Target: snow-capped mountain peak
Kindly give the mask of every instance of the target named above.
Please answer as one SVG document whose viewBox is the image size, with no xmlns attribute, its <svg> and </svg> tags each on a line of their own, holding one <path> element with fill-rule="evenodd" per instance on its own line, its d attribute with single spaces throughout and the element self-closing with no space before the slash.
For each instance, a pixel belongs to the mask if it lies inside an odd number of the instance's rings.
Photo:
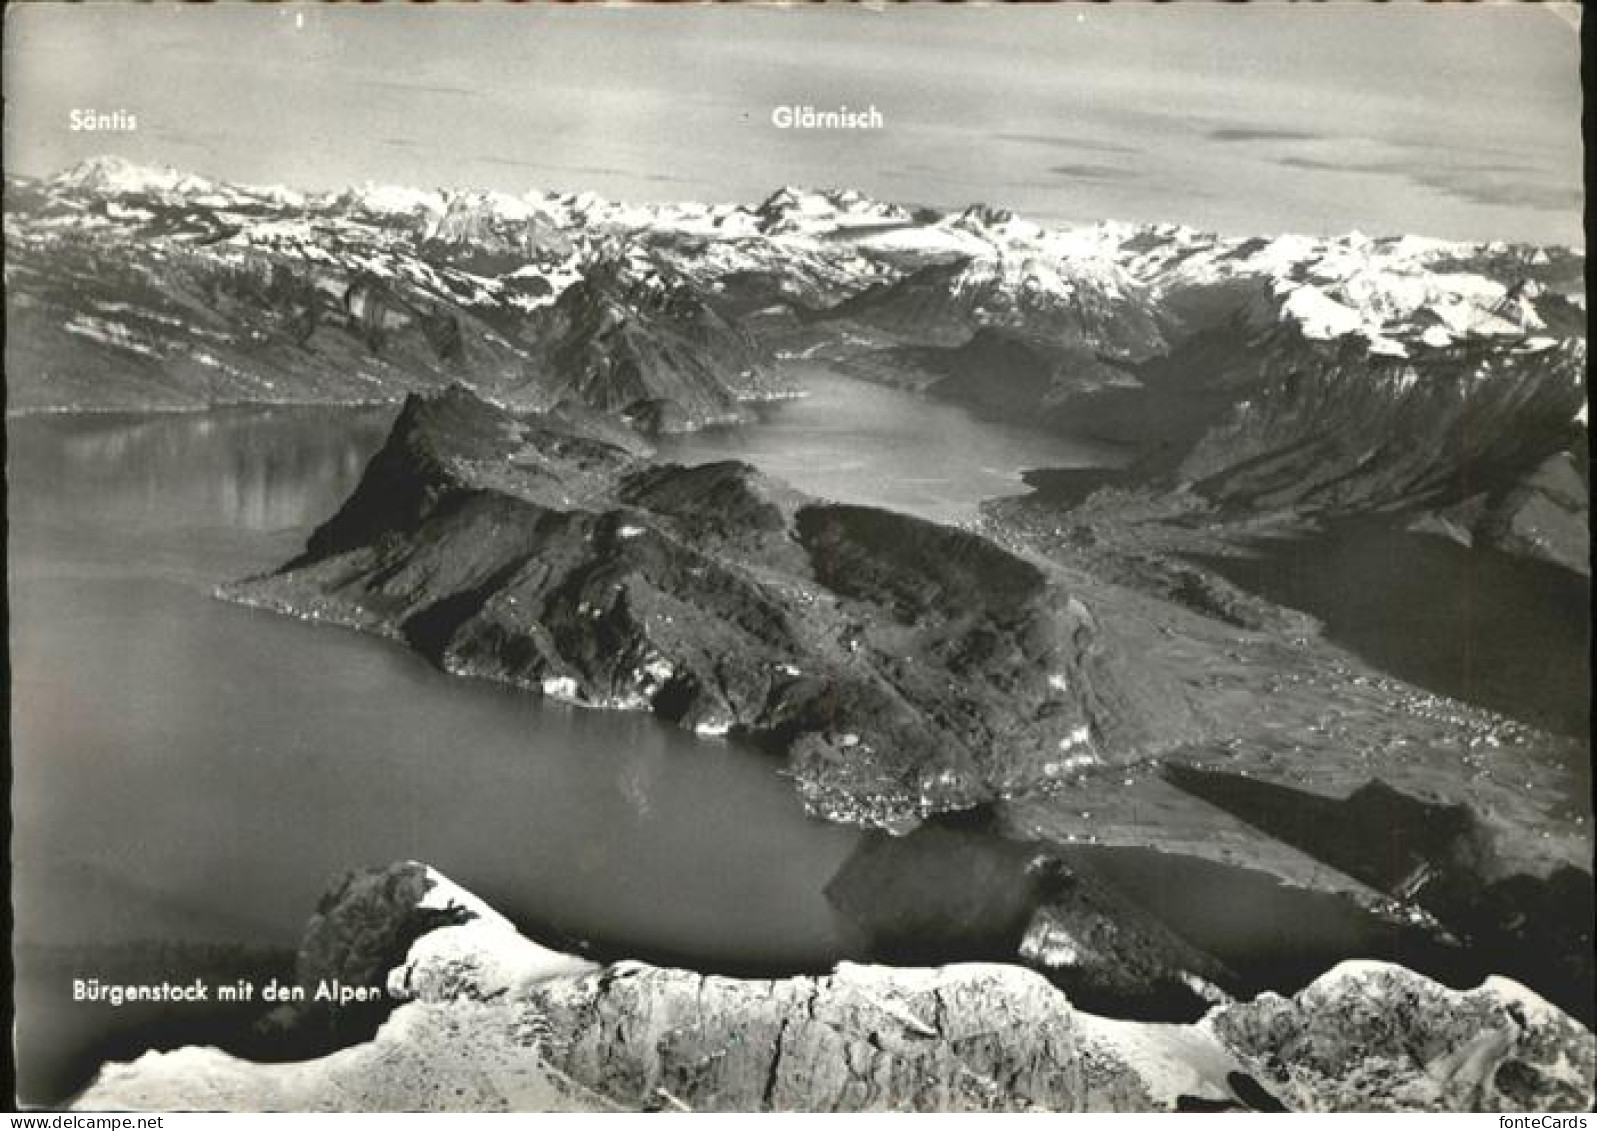
<svg viewBox="0 0 1597 1131">
<path fill-rule="evenodd" d="M 445 195 L 442 191 L 367 182 L 360 187 L 347 190 L 334 198 L 337 205 L 354 210 L 361 210 L 374 215 L 407 215 L 419 213 L 441 213 L 446 209 Z"/>
<path fill-rule="evenodd" d="M 115 155 L 101 155 L 84 161 L 53 178 L 50 184 L 59 188 L 110 196 L 141 194 L 197 194 L 215 191 L 217 186 L 215 182 L 168 167 L 143 165 Z"/>
</svg>

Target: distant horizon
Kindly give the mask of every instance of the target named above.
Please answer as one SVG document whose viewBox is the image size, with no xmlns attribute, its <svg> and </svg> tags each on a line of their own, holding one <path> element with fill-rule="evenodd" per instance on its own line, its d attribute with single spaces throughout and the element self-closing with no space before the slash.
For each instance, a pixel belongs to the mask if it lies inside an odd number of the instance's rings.
<svg viewBox="0 0 1597 1131">
<path fill-rule="evenodd" d="M 367 188 L 397 188 L 423 192 L 492 194 L 524 199 L 531 196 L 570 197 L 591 194 L 613 204 L 640 207 L 681 205 L 730 206 L 752 211 L 776 193 L 786 189 L 822 194 L 860 190 L 850 185 L 779 184 L 745 199 L 715 199 L 678 197 L 644 198 L 612 196 L 589 189 L 557 189 L 534 184 L 521 188 L 494 188 L 468 183 L 410 183 L 366 180 L 315 189 L 281 181 L 248 181 L 217 176 L 204 169 L 188 168 L 164 162 L 137 161 L 107 152 L 89 156 L 46 175 L 5 174 L 7 178 L 47 183 L 93 161 L 107 158 L 118 159 L 135 166 L 192 176 L 222 185 L 249 190 L 286 190 L 307 198 L 335 196 L 343 192 Z M 960 204 L 942 204 L 865 194 L 879 203 L 934 211 L 946 216 L 957 216 L 970 208 L 985 207 L 1010 212 L 1016 219 L 1031 222 L 1043 228 L 1057 230 L 1104 224 L 1124 224 L 1137 227 L 1173 225 L 1201 234 L 1230 239 L 1301 237 L 1335 239 L 1358 236 L 1374 240 L 1408 237 L 1464 244 L 1502 243 L 1562 249 L 1584 254 L 1584 239 L 1568 243 L 1516 240 L 1457 239 L 1412 231 L 1377 231 L 1354 228 L 1321 232 L 1252 229 L 1232 231 L 1167 220 L 1141 221 L 1109 216 L 1079 220 L 1044 218 L 993 201 L 973 200 Z"/>
<path fill-rule="evenodd" d="M 1047 225 L 1172 223 L 1228 235 L 1419 235 L 1449 240 L 1584 246 L 1578 9 L 1569 5 L 1375 6 L 1052 5 L 1017 8 L 661 7 L 351 8 L 288 3 L 263 6 L 10 5 L 5 11 L 5 162 L 10 173 L 46 179 L 100 153 L 240 184 L 281 184 L 312 194 L 368 183 L 510 192 L 582 193 L 633 203 L 755 203 L 782 185 L 856 189 L 877 199 L 953 211 L 981 202 Z M 781 128 L 772 115 L 781 106 L 879 111 L 879 125 L 856 129 Z M 138 128 L 114 133 L 71 130 L 73 110 L 137 115 Z"/>
</svg>

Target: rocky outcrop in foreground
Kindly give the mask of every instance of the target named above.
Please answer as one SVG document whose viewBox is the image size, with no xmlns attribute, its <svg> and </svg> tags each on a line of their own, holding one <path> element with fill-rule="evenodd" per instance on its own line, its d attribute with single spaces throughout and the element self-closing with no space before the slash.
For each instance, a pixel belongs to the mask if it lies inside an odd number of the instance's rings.
<svg viewBox="0 0 1597 1131">
<path fill-rule="evenodd" d="M 1215 1009 L 1193 1026 L 1115 1021 L 1079 1011 L 1040 976 L 1017 967 L 974 964 L 925 969 L 846 965 L 823 977 L 744 981 L 624 962 L 604 967 L 539 946 L 470 894 L 423 865 L 410 863 L 343 881 L 324 901 L 306 937 L 318 970 L 369 979 L 369 960 L 429 921 L 386 976 L 386 992 L 399 1004 L 371 1040 L 307 1062 L 257 1065 L 209 1048 L 183 1048 L 106 1067 L 74 1106 L 88 1110 L 596 1110 L 847 1111 L 1172 1110 L 1585 1111 L 1593 1104 L 1593 1034 L 1516 983 L 1494 977 L 1469 992 L 1451 990 L 1398 966 L 1344 963 L 1289 1000 L 1272 994 Z"/>
</svg>

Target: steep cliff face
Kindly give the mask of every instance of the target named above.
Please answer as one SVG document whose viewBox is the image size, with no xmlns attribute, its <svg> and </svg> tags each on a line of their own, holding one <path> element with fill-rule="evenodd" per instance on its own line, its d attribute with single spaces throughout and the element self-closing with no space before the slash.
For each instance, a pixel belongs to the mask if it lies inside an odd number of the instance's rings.
<svg viewBox="0 0 1597 1131">
<path fill-rule="evenodd" d="M 348 978 L 368 978 L 366 954 L 401 953 L 385 982 L 396 1009 L 371 1040 L 312 1061 L 257 1065 L 211 1049 L 180 1049 L 105 1068 L 74 1106 L 87 1110 L 248 1110 L 1159 1111 L 1163 1110 L 1588 1111 L 1597 1051 L 1590 1033 L 1519 985 L 1496 978 L 1467 993 L 1448 989 L 1399 967 L 1371 963 L 1343 964 L 1289 1000 L 1272 995 L 1215 1008 L 1197 1025 L 1171 1026 L 1112 1020 L 1081 1011 L 1036 974 L 1014 967 L 976 964 L 929 969 L 844 965 L 828 976 L 749 982 L 627 963 L 603 967 L 539 947 L 478 900 L 422 864 L 342 881 L 323 903 L 314 935 L 348 940 L 349 967 L 326 966 Z M 374 915 L 372 891 L 407 893 Z M 438 924 L 412 938 L 418 918 Z"/>
<path fill-rule="evenodd" d="M 1504 349 L 1481 342 L 1454 344 L 1400 358 L 1383 357 L 1351 338 L 1327 343 L 1280 333 L 1263 346 L 1257 378 L 1182 458 L 1172 475 L 1217 502 L 1257 510 L 1292 508 L 1319 514 L 1363 513 L 1442 506 L 1511 484 L 1553 454 L 1576 443 L 1582 433 L 1574 418 L 1584 401 L 1585 343 L 1572 340 Z"/>
<path fill-rule="evenodd" d="M 1004 328 L 1075 346 L 1098 355 L 1134 362 L 1162 352 L 1165 345 L 1160 318 L 1149 297 L 1133 281 L 1112 272 L 1076 269 L 1071 263 L 1042 255 L 999 254 L 926 265 L 898 279 L 879 284 L 829 310 L 827 318 L 853 321 L 887 331 L 909 342 L 949 346 L 960 344 L 981 328 Z"/>
<path fill-rule="evenodd" d="M 1226 531 L 1197 521 L 1209 512 L 1189 496 L 1187 511 L 1123 493 L 1066 527 L 1034 507 L 994 528 L 1006 542 L 870 508 L 815 502 L 735 460 L 689 468 L 652 461 L 634 434 L 581 412 L 515 415 L 456 390 L 409 402 L 357 490 L 283 571 L 226 588 L 225 596 L 302 617 L 346 624 L 402 641 L 444 669 L 591 706 L 639 710 L 707 736 L 724 736 L 783 755 L 811 812 L 845 822 L 905 830 L 930 815 L 996 803 L 1020 840 L 1149 845 L 1257 867 L 1316 889 L 1342 891 L 1344 882 L 1264 831 L 1214 830 L 1214 810 L 1163 781 L 1160 767 L 1172 758 L 1331 794 L 1344 794 L 1377 776 L 1406 792 L 1472 806 L 1499 833 L 1512 870 L 1540 876 L 1589 852 L 1582 827 L 1567 820 L 1574 744 L 1380 677 L 1319 637 L 1313 620 L 1247 594 L 1176 555 L 1225 544 Z M 1070 568 L 1018 548 L 1017 531 L 1048 555 L 1069 550 Z"/>
<path fill-rule="evenodd" d="M 1073 765 L 1177 740 L 1189 724 L 1180 692 L 1132 669 L 1061 577 L 974 534 L 871 508 L 815 503 L 735 461 L 692 468 L 655 464 L 549 416 L 516 418 L 457 390 L 407 405 L 361 486 L 285 571 L 231 588 L 232 597 L 301 615 L 344 622 L 404 640 L 449 671 L 507 682 L 588 705 L 646 710 L 701 734 L 730 734 L 786 753 L 808 803 L 819 812 L 873 824 L 897 824 L 1049 784 Z"/>
<path fill-rule="evenodd" d="M 905 383 L 994 413 L 1126 444 L 1138 457 L 1117 482 L 1155 490 L 1188 489 L 1224 508 L 1258 514 L 1288 512 L 1317 517 L 1420 513 L 1467 504 L 1483 541 L 1564 562 L 1582 557 L 1587 487 L 1571 453 L 1584 450 L 1584 340 L 1541 338 L 1514 346 L 1479 338 L 1432 347 L 1417 343 L 1402 356 L 1382 354 L 1357 335 L 1318 340 L 1287 324 L 1258 329 L 1227 318 L 1191 336 L 1161 357 L 1134 366 L 1064 343 L 983 330 L 953 349 L 907 348 L 852 363 L 852 372 Z"/>
</svg>

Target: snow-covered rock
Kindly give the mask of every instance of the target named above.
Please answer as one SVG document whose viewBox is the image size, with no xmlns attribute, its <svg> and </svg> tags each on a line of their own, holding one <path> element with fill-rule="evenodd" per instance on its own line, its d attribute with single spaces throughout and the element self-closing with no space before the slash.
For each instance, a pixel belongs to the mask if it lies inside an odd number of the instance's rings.
<svg viewBox="0 0 1597 1131">
<path fill-rule="evenodd" d="M 1039 975 L 1018 967 L 976 964 L 920 969 L 844 964 L 829 976 L 746 981 L 626 962 L 605 967 L 550 951 L 519 936 L 502 917 L 428 867 L 404 863 L 343 885 L 323 904 L 322 920 L 355 919 L 360 936 L 381 939 L 384 923 L 361 893 L 405 890 L 410 900 L 391 906 L 392 922 L 407 931 L 418 912 L 444 916 L 446 921 L 411 941 L 387 983 L 398 1006 L 372 1039 L 311 1061 L 259 1065 L 208 1048 L 181 1048 L 107 1066 L 74 1105 L 79 1110 L 483 1110 L 1155 1111 L 1194 1108 L 1322 1110 L 1585 1111 L 1592 1105 L 1593 1035 L 1520 985 L 1495 977 L 1471 992 L 1452 991 L 1398 966 L 1344 963 L 1295 996 L 1221 1005 L 1192 1026 L 1121 1021 L 1081 1012 Z"/>
<path fill-rule="evenodd" d="M 146 166 L 119 157 L 107 155 L 88 159 L 53 178 L 50 184 L 55 188 L 114 197 L 139 194 L 167 194 L 191 196 L 216 195 L 219 186 L 215 182 L 165 166 Z"/>
<path fill-rule="evenodd" d="M 438 386 L 465 372 L 484 393 L 537 408 L 566 393 L 567 379 L 542 380 L 541 346 L 565 332 L 557 301 L 626 247 L 637 298 L 657 308 L 668 290 L 695 293 L 677 306 L 692 324 L 700 307 L 770 335 L 771 353 L 845 360 L 898 344 L 956 347 L 991 326 L 1075 350 L 1067 369 L 1092 368 L 1098 384 L 1115 384 L 1113 369 L 1164 356 L 1190 334 L 1239 313 L 1253 333 L 1285 326 L 1313 342 L 1356 342 L 1376 363 L 1474 347 L 1553 354 L 1582 333 L 1584 293 L 1579 252 L 1399 236 L 1225 237 L 1174 224 L 1044 225 L 983 204 L 948 213 L 879 201 L 852 189 L 781 188 L 760 203 L 610 201 L 592 193 L 508 192 L 373 184 L 307 196 L 277 187 L 250 187 L 102 156 L 45 181 L 8 181 L 5 222 L 12 307 L 29 312 L 16 326 L 15 407 L 169 407 L 249 399 L 367 400 Z M 149 332 L 133 318 L 128 335 L 86 330 L 81 304 L 122 301 L 153 318 L 174 310 L 206 312 Z M 749 390 L 728 386 L 647 414 L 686 428 L 730 418 L 723 401 L 745 399 Z M 384 289 L 376 322 L 352 314 L 375 280 Z M 112 379 L 131 356 L 139 360 L 138 381 Z M 189 364 L 199 347 L 221 367 Z M 751 364 L 726 366 L 729 386 Z M 684 325 L 686 339 L 721 340 Z"/>
</svg>

